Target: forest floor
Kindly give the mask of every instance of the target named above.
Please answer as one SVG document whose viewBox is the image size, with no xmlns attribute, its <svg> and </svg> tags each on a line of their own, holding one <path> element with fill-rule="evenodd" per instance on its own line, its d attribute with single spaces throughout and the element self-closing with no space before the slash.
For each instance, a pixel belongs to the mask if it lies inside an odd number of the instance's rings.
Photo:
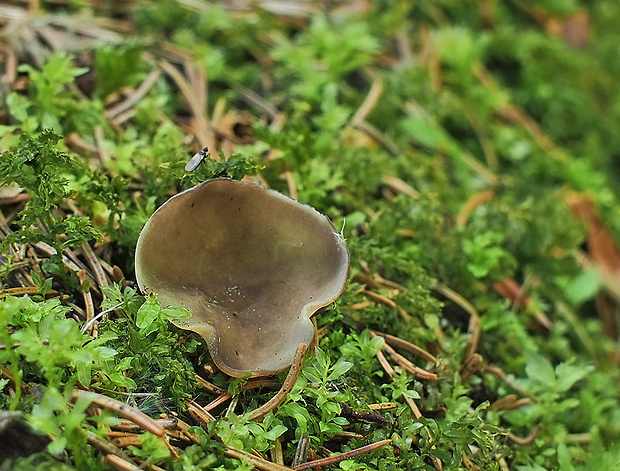
<svg viewBox="0 0 620 471">
<path fill-rule="evenodd" d="M 234 470 L 337 469 L 350 470 L 620 470 L 620 184 L 620 99 L 617 31 L 620 9 L 618 1 L 382 1 L 159 0 L 155 1 L 45 0 L 0 2 L 0 412 L 0 470 Z M 343 295 L 315 315 L 315 341 L 285 371 L 269 377 L 230 377 L 217 368 L 202 337 L 173 325 L 188 312 L 159 305 L 156 296 L 140 292 L 133 260 L 140 231 L 156 209 L 177 193 L 210 179 L 222 177 L 262 184 L 314 208 L 328 217 L 350 252 L 350 269 Z M 198 255 L 185 259 L 188 273 L 195 272 Z M 186 166 L 195 154 L 205 159 Z"/>
</svg>

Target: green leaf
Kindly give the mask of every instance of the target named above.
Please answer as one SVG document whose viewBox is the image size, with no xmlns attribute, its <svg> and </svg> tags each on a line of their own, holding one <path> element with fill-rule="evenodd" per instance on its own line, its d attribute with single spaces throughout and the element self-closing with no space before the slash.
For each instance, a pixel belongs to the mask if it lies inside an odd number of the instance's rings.
<svg viewBox="0 0 620 471">
<path fill-rule="evenodd" d="M 559 469 L 559 471 L 574 471 L 575 468 L 573 467 L 572 462 L 571 455 L 566 444 L 560 443 L 557 447 L 557 454 Z"/>
<path fill-rule="evenodd" d="M 270 431 L 265 432 L 263 436 L 268 440 L 272 441 L 278 438 L 279 437 L 288 430 L 285 426 L 280 424 L 275 426 L 269 430 Z"/>
<path fill-rule="evenodd" d="M 93 359 L 96 361 L 103 360 L 107 360 L 112 358 L 118 354 L 117 350 L 113 349 L 114 348 L 100 346 L 100 347 L 95 348 L 92 352 Z"/>
<path fill-rule="evenodd" d="M 571 365 L 565 362 L 558 364 L 555 370 L 555 374 L 557 378 L 557 387 L 559 392 L 565 392 L 571 389 L 575 384 L 583 379 L 594 370 L 594 367 L 590 365 L 586 366 L 580 365 Z"/>
<path fill-rule="evenodd" d="M 353 363 L 346 361 L 341 357 L 336 363 L 336 364 L 331 367 L 331 371 L 327 378 L 327 381 L 333 381 L 338 378 L 344 375 L 353 365 Z"/>
<path fill-rule="evenodd" d="M 584 268 L 579 274 L 579 275 L 570 281 L 566 287 L 566 297 L 575 305 L 579 305 L 590 299 L 593 299 L 602 288 L 603 282 L 600 271 L 593 268 Z"/>
<path fill-rule="evenodd" d="M 538 383 L 543 385 L 552 386 L 555 382 L 556 377 L 553 367 L 548 359 L 544 356 L 537 354 L 531 354 L 527 357 L 527 361 L 525 369 L 527 376 Z"/>
<path fill-rule="evenodd" d="M 405 118 L 401 123 L 401 124 L 405 132 L 409 133 L 413 139 L 424 145 L 434 148 L 447 145 L 450 143 L 450 139 L 440 127 L 429 119 L 420 116 Z"/>
<path fill-rule="evenodd" d="M 420 395 L 417 391 L 413 390 L 406 390 L 402 392 L 403 396 L 410 397 L 408 398 L 415 399 L 420 399 Z"/>
<path fill-rule="evenodd" d="M 191 317 L 191 313 L 186 309 L 178 307 L 168 307 L 161 310 L 160 317 L 162 319 L 170 320 L 186 318 Z"/>
<path fill-rule="evenodd" d="M 160 312 L 160 307 L 156 300 L 155 296 L 149 296 L 136 313 L 136 325 L 139 329 L 141 335 L 146 336 L 157 329 L 156 321 Z"/>
<path fill-rule="evenodd" d="M 77 364 L 77 374 L 78 380 L 84 387 L 89 388 L 91 381 L 91 377 L 92 363 L 87 363 L 81 362 Z"/>
<path fill-rule="evenodd" d="M 137 388 L 136 382 L 132 379 L 124 375 L 120 372 L 108 373 L 109 379 L 116 385 L 120 387 L 126 388 L 130 390 L 133 390 Z"/>
</svg>

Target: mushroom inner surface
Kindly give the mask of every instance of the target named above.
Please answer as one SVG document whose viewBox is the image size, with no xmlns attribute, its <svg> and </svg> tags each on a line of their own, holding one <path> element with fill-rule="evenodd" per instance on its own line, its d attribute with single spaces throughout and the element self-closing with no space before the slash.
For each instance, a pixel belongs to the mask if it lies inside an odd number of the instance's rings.
<svg viewBox="0 0 620 471">
<path fill-rule="evenodd" d="M 318 309 L 330 303 L 342 293 L 348 272 L 349 255 L 344 243 L 327 219 L 311 207 L 296 202 L 274 191 L 256 185 L 223 179 L 213 180 L 175 196 L 158 209 L 142 231 L 136 252 L 136 275 L 141 288 L 146 292 L 156 292 L 161 304 L 185 307 L 193 314 L 190 318 L 174 321 L 178 326 L 195 331 L 205 338 L 215 362 L 224 371 L 234 376 L 240 376 L 248 372 L 257 375 L 270 374 L 286 368 L 292 361 L 297 346 L 301 341 L 307 344 L 313 339 L 314 329 L 309 317 Z"/>
</svg>

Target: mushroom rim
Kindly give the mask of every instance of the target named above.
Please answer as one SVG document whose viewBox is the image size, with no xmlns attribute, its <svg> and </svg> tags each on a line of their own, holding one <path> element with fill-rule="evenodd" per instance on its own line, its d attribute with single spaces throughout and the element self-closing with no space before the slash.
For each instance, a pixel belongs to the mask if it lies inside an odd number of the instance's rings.
<svg viewBox="0 0 620 471">
<path fill-rule="evenodd" d="M 265 192 L 270 197 L 294 206 L 322 223 L 326 222 L 331 230 L 324 233 L 333 235 L 336 250 L 339 254 L 340 264 L 335 276 L 336 281 L 341 280 L 335 288 L 329 290 L 332 294 L 325 297 L 320 296 L 302 305 L 297 315 L 298 320 L 309 327 L 300 330 L 312 330 L 312 336 L 305 335 L 303 339 L 296 339 L 290 334 L 286 341 L 293 340 L 293 344 L 302 341 L 309 343 L 315 339 L 316 329 L 313 319 L 318 313 L 336 301 L 346 289 L 350 274 L 351 255 L 343 237 L 336 229 L 331 219 L 310 205 L 296 200 L 289 196 L 262 184 L 232 179 L 225 177 L 218 177 L 204 181 L 172 196 L 158 207 L 149 218 L 141 230 L 135 250 L 135 261 L 136 279 L 140 291 L 146 294 L 156 294 L 159 304 L 159 293 L 168 297 L 171 292 L 174 298 L 175 291 L 150 283 L 152 287 L 146 286 L 145 278 L 150 276 L 141 274 L 148 271 L 139 261 L 139 255 L 144 242 L 143 236 L 153 223 L 155 216 L 160 210 L 177 198 L 185 197 L 195 191 L 199 191 L 210 184 L 221 182 L 239 187 L 243 187 Z M 226 364 L 226 360 L 220 355 L 221 335 L 217 327 L 210 322 L 204 322 L 203 326 L 209 333 L 208 337 L 197 331 L 192 327 L 183 326 L 173 321 L 177 327 L 194 332 L 204 339 L 213 361 L 220 370 L 233 377 L 240 377 L 249 373 L 252 377 L 270 376 L 290 368 L 293 356 L 286 365 L 275 368 L 266 368 L 260 365 L 254 368 L 239 369 Z M 179 307 L 179 303 L 172 301 L 166 305 Z M 188 309 L 191 318 L 195 315 Z"/>
</svg>

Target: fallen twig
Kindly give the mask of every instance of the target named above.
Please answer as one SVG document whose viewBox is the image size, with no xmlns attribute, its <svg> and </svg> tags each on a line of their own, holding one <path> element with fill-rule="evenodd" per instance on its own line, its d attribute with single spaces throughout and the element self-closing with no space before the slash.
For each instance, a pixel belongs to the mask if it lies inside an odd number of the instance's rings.
<svg viewBox="0 0 620 471">
<path fill-rule="evenodd" d="M 304 463 L 293 468 L 296 471 L 302 471 L 307 469 L 330 465 L 338 463 L 344 460 L 351 459 L 362 454 L 370 452 L 392 443 L 392 439 L 388 439 L 370 444 L 353 450 L 328 457 Z"/>
<path fill-rule="evenodd" d="M 188 413 L 198 422 L 206 428 L 208 424 L 216 420 L 212 415 L 196 402 L 190 399 L 187 399 L 186 404 L 188 409 Z"/>
<path fill-rule="evenodd" d="M 247 452 L 228 446 L 224 452 L 226 456 L 240 460 L 252 465 L 256 468 L 262 471 L 290 471 L 291 468 L 275 463 L 271 462 Z"/>
<path fill-rule="evenodd" d="M 92 404 L 112 411 L 121 416 L 134 422 L 139 425 L 145 430 L 150 432 L 159 437 L 165 436 L 165 429 L 162 424 L 151 418 L 137 409 L 124 403 L 100 394 L 94 392 L 75 389 L 72 394 L 74 400 L 84 397 L 90 399 Z"/>
<path fill-rule="evenodd" d="M 262 406 L 249 413 L 249 420 L 260 420 L 270 411 L 274 409 L 284 401 L 288 393 L 294 385 L 300 373 L 307 347 L 304 343 L 300 343 L 297 348 L 294 359 L 287 376 L 280 390 L 272 399 Z"/>
<path fill-rule="evenodd" d="M 371 331 L 372 334 L 383 337 L 387 343 L 391 346 L 395 348 L 399 348 L 406 351 L 427 361 L 436 364 L 438 359 L 425 350 L 407 341 L 395 336 L 377 331 Z"/>
<path fill-rule="evenodd" d="M 468 330 L 471 335 L 471 337 L 468 342 L 468 348 L 466 357 L 469 357 L 477 351 L 481 333 L 480 328 L 480 317 L 473 305 L 462 296 L 448 287 L 440 283 L 435 283 L 433 288 L 447 298 L 459 306 L 470 315 L 470 320 Z"/>
<path fill-rule="evenodd" d="M 423 379 L 431 381 L 436 381 L 438 378 L 436 374 L 427 371 L 415 365 L 403 356 L 396 352 L 391 346 L 386 343 L 383 343 L 382 350 L 387 354 L 397 363 L 403 368 L 417 377 Z"/>
</svg>

